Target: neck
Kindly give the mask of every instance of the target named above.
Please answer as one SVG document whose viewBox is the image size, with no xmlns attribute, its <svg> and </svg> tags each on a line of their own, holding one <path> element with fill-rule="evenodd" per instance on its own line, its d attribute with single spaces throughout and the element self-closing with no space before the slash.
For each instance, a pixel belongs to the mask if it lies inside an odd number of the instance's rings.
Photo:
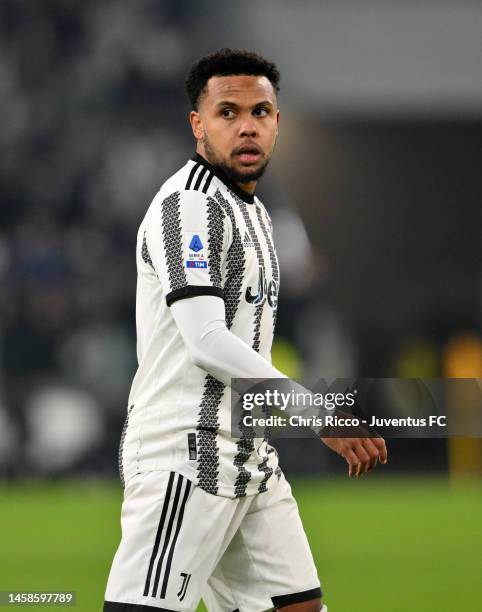
<svg viewBox="0 0 482 612">
<path fill-rule="evenodd" d="M 246 183 L 242 183 L 236 182 L 239 188 L 245 191 L 249 194 L 253 195 L 255 191 L 257 183 L 257 181 L 251 181 Z"/>
</svg>

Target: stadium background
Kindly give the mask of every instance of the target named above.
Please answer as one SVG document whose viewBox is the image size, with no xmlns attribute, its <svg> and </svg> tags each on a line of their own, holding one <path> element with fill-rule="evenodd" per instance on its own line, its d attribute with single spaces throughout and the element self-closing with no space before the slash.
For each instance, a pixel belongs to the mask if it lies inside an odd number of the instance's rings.
<svg viewBox="0 0 482 612">
<path fill-rule="evenodd" d="M 183 91 L 184 72 L 199 55 L 223 46 L 251 47 L 277 62 L 282 74 L 280 101 L 282 120 L 277 152 L 258 192 L 272 213 L 282 275 L 275 363 L 290 375 L 310 383 L 335 376 L 468 377 L 481 376 L 480 295 L 480 162 L 482 83 L 480 79 L 482 8 L 478 2 L 290 2 L 239 3 L 139 0 L 135 2 L 2 0 L 0 7 L 0 282 L 0 531 L 1 535 L 0 590 L 75 589 L 78 610 L 100 610 L 107 572 L 119 537 L 120 486 L 116 476 L 117 448 L 135 362 L 135 240 L 137 225 L 160 183 L 190 156 L 194 146 L 186 118 L 189 110 Z M 315 440 L 279 441 L 282 464 L 293 483 L 331 611 L 476 610 L 482 605 L 481 450 L 479 440 L 389 440 L 390 463 L 361 481 L 347 480 L 343 463 Z"/>
</svg>

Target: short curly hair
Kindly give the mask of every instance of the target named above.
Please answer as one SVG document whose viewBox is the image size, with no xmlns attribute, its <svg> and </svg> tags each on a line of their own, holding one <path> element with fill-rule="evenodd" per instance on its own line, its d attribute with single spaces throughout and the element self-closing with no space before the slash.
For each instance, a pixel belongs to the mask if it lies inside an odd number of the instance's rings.
<svg viewBox="0 0 482 612">
<path fill-rule="evenodd" d="M 251 75 L 256 76 L 266 76 L 271 83 L 275 91 L 279 91 L 280 74 L 276 65 L 257 54 L 244 49 L 237 49 L 224 48 L 203 57 L 193 64 L 187 76 L 185 84 L 187 93 L 193 109 L 198 110 L 199 101 L 209 79 L 214 76 Z"/>
</svg>

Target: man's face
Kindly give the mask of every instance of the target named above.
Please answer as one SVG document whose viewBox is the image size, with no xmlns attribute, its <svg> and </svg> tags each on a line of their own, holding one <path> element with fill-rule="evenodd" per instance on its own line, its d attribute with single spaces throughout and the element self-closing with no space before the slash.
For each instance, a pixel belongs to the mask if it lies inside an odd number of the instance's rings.
<svg viewBox="0 0 482 612">
<path fill-rule="evenodd" d="M 198 151 L 213 165 L 221 168 L 233 180 L 238 183 L 247 183 L 257 180 L 263 173 L 272 155 L 278 131 L 279 112 L 277 106 L 276 94 L 269 80 L 263 76 L 253 76 L 238 75 L 211 77 L 207 83 L 205 90 L 200 99 L 198 112 L 192 110 L 190 119 L 194 134 L 198 142 Z"/>
</svg>

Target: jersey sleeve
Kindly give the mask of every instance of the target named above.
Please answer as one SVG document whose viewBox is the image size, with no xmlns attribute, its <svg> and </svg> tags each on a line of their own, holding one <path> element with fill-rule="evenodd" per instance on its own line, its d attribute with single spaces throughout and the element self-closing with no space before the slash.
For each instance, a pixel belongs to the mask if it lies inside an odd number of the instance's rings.
<svg viewBox="0 0 482 612">
<path fill-rule="evenodd" d="M 163 286 L 168 306 L 180 299 L 201 295 L 213 295 L 223 298 L 222 281 L 222 272 L 226 254 L 229 246 L 230 234 L 229 221 L 222 208 L 213 198 L 197 191 L 177 191 L 160 200 L 155 215 L 151 219 L 146 231 L 147 244 L 154 268 Z"/>
</svg>

